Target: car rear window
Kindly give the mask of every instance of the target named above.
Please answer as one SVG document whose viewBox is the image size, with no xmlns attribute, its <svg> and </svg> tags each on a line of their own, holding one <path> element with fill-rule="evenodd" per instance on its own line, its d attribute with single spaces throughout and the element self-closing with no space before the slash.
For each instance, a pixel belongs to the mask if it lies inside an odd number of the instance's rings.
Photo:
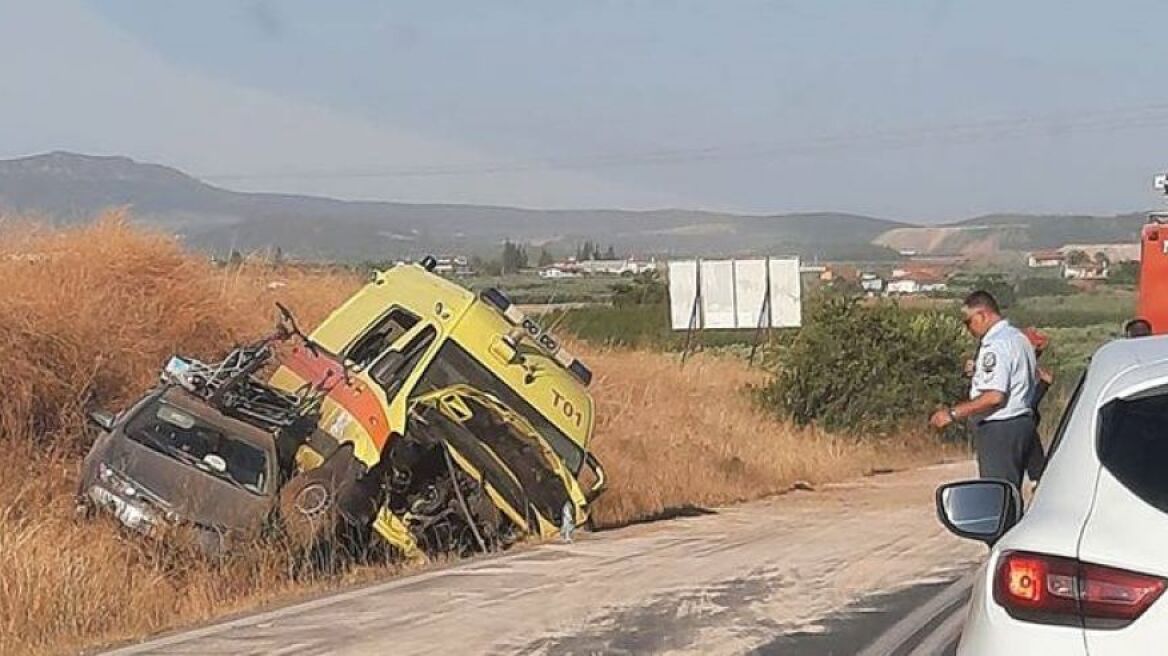
<svg viewBox="0 0 1168 656">
<path fill-rule="evenodd" d="M 1168 512 L 1168 389 L 1160 388 L 1132 398 L 1114 400 L 1101 408 L 1098 447 L 1101 463 L 1117 480 L 1143 501 L 1164 512 Z"/>
<path fill-rule="evenodd" d="M 268 459 L 264 451 L 246 442 L 228 435 L 190 413 L 159 399 L 134 416 L 127 425 L 125 432 L 129 438 L 160 453 L 206 473 L 228 481 L 254 494 L 263 494 L 267 488 Z M 221 471 L 217 471 L 207 465 L 209 456 L 221 460 Z"/>
</svg>

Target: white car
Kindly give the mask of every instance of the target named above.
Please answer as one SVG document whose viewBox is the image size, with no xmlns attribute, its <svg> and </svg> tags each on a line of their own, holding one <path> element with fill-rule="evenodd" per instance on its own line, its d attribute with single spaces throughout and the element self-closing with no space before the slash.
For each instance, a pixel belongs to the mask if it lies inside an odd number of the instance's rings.
<svg viewBox="0 0 1168 656">
<path fill-rule="evenodd" d="M 1063 414 L 1053 442 L 1048 467 L 1029 508 L 1021 518 L 1018 491 L 1008 482 L 984 479 L 950 484 L 937 490 L 939 518 L 953 533 L 992 544 L 988 559 L 976 578 L 958 653 L 964 655 L 1111 655 L 1168 654 L 1168 491 L 1168 336 L 1114 341 L 1097 351 Z"/>
</svg>

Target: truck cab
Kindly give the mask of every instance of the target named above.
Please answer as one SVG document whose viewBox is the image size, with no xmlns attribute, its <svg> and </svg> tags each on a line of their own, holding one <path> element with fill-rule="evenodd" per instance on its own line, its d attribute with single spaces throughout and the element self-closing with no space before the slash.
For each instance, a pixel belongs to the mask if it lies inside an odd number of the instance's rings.
<svg viewBox="0 0 1168 656">
<path fill-rule="evenodd" d="M 424 265 L 410 264 L 375 273 L 372 280 L 322 322 L 310 336 L 314 349 L 301 345 L 292 348 L 270 380 L 272 386 L 290 393 L 314 386 L 328 391 L 320 407 L 317 434 L 297 449 L 296 462 L 300 470 L 311 470 L 338 456 L 356 460 L 358 477 L 378 479 L 363 487 L 378 497 L 372 529 L 409 558 L 425 552 L 420 542 L 430 529 L 422 526 L 424 500 L 449 493 L 469 518 L 466 484 L 476 488 L 499 515 L 486 523 L 503 523 L 517 535 L 550 536 L 588 520 L 588 506 L 605 484 L 603 469 L 589 450 L 594 421 L 594 403 L 587 389 L 592 372 L 496 289 L 477 294 L 430 272 Z M 404 466 L 407 442 L 413 450 L 439 454 L 451 468 L 448 482 L 423 490 L 416 485 L 423 465 Z M 560 509 L 534 502 L 533 485 L 563 488 L 548 498 L 569 500 Z M 434 451 L 434 418 L 448 427 L 446 440 Z M 475 439 L 455 438 L 470 428 L 508 424 L 506 431 L 470 430 Z M 481 533 L 491 528 L 476 520 L 468 528 L 482 545 Z M 579 480 L 584 469 L 592 470 L 593 486 L 585 491 Z M 445 472 L 439 458 L 430 468 Z M 424 434 L 430 447 L 420 446 Z"/>
</svg>

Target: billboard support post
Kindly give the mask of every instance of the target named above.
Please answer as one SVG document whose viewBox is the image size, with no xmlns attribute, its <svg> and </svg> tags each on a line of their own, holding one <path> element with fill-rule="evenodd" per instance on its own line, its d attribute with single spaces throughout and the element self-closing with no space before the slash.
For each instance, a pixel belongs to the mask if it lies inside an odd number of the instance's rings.
<svg viewBox="0 0 1168 656">
<path fill-rule="evenodd" d="M 761 306 L 750 353 L 748 360 L 748 365 L 752 367 L 762 334 L 765 326 L 766 337 L 769 344 L 773 322 L 773 318 L 771 308 L 771 288 L 770 265 L 770 258 L 766 257 L 766 269 L 767 273 L 765 281 L 765 288 L 763 301 Z"/>
<path fill-rule="evenodd" d="M 681 364 L 684 364 L 690 351 L 691 343 L 695 330 L 700 334 L 701 327 L 704 323 L 703 308 L 701 286 L 701 260 L 698 258 L 695 270 L 695 294 L 686 333 L 686 337 L 681 357 Z"/>
</svg>

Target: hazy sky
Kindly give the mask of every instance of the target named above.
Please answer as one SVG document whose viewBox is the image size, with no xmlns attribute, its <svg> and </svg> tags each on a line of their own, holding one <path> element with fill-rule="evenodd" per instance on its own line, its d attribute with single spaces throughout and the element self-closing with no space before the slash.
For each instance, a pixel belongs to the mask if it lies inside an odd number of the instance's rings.
<svg viewBox="0 0 1168 656">
<path fill-rule="evenodd" d="M 0 157 L 60 149 L 128 156 L 170 164 L 228 187 L 408 201 L 480 202 L 542 207 L 682 207 L 764 212 L 840 210 L 927 222 L 996 211 L 1116 212 L 1152 206 L 1151 174 L 1168 166 L 1168 51 L 1162 2 L 792 0 L 444 2 L 204 0 L 186 3 L 133 0 L 0 0 Z"/>
</svg>

